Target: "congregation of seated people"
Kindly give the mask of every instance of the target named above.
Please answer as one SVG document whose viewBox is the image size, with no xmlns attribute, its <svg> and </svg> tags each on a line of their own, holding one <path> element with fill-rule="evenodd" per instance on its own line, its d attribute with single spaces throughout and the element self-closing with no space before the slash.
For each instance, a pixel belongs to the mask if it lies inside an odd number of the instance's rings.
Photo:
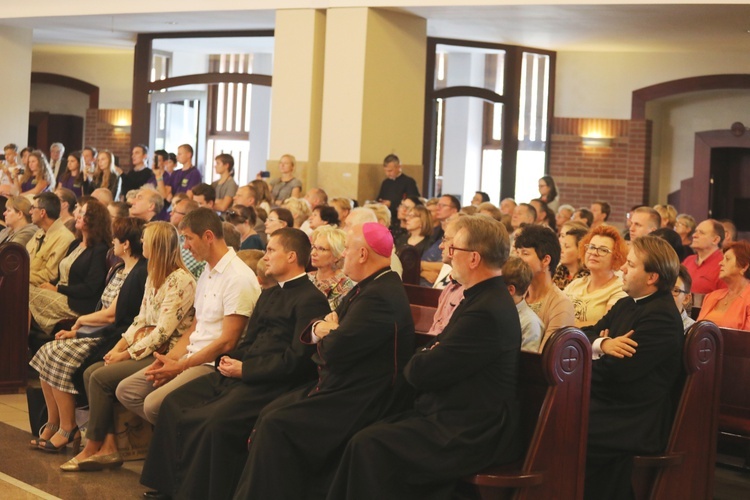
<svg viewBox="0 0 750 500">
<path fill-rule="evenodd" d="M 5 226 L 0 232 L 0 243 L 19 242 L 29 252 L 29 365 L 38 372 L 49 419 L 29 445 L 35 450 L 60 453 L 73 443 L 75 455 L 60 462 L 61 472 L 100 471 L 123 465 L 115 434 L 114 410 L 118 402 L 155 427 L 141 477 L 150 498 L 447 498 L 461 477 L 519 458 L 518 368 L 521 350 L 539 354 L 554 333 L 565 326 L 580 327 L 591 341 L 593 370 L 585 498 L 633 498 L 629 482 L 633 455 L 658 452 L 666 443 L 672 407 L 664 403 L 680 378 L 683 334 L 693 322 L 691 310 L 722 327 L 750 331 L 750 243 L 738 239 L 734 223 L 679 214 L 672 205 L 635 206 L 626 214 L 615 214 L 607 200 L 595 199 L 586 208 L 563 204 L 552 176 L 539 178 L 539 196 L 530 200 L 494 200 L 479 190 L 466 207 L 450 193 L 426 200 L 393 153 L 383 160 L 384 179 L 375 200 L 362 206 L 348 197 L 329 198 L 323 187 L 304 189 L 291 154 L 281 156 L 278 179 L 262 175 L 239 187 L 232 155 L 215 156 L 211 184 L 194 163 L 192 146 L 183 144 L 175 155 L 159 149 L 150 161 L 147 146 L 135 146 L 126 170 L 111 152 L 90 147 L 65 155 L 64 145 L 55 142 L 48 153 L 6 145 L 0 177 Z M 427 344 L 415 349 L 414 325 L 402 281 L 407 275 L 405 250 L 417 254 L 414 285 L 441 289 Z M 88 401 L 89 420 L 84 434 L 75 422 L 81 395 Z M 626 389 L 620 379 L 626 370 L 639 381 Z M 625 430 L 614 437 L 609 431 L 613 422 Z M 624 231 L 612 222 L 622 215 Z"/>
</svg>

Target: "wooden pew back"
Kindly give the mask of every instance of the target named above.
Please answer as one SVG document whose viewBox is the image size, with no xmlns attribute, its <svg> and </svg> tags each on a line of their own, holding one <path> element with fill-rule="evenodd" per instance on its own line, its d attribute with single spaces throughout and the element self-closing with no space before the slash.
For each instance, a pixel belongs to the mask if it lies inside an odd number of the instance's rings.
<svg viewBox="0 0 750 500">
<path fill-rule="evenodd" d="M 713 322 L 702 321 L 693 325 L 687 332 L 684 349 L 684 366 L 686 377 L 673 423 L 667 448 L 663 454 L 656 456 L 636 456 L 633 483 L 637 499 L 712 498 L 715 459 L 723 349 L 722 334 Z"/>
<path fill-rule="evenodd" d="M 465 480 L 476 486 L 482 499 L 512 497 L 518 499 L 537 499 L 562 498 L 573 500 L 583 498 L 583 493 L 591 376 L 591 346 L 584 334 L 576 328 L 568 327 L 556 331 L 546 344 L 541 354 L 522 352 L 519 385 L 522 425 L 521 431 L 527 445 L 524 459 L 518 463 L 490 468 Z"/>
<path fill-rule="evenodd" d="M 721 328 L 724 341 L 724 349 L 719 416 L 719 444 L 721 452 L 727 454 L 732 457 L 740 457 L 739 463 L 735 458 L 728 459 L 725 463 L 746 468 L 750 467 L 750 392 L 747 387 L 750 380 L 750 332 L 746 331 Z"/>
<path fill-rule="evenodd" d="M 5 243 L 0 246 L 0 392 L 13 392 L 26 385 L 28 354 L 27 340 L 28 332 L 29 298 L 29 256 L 25 248 L 17 243 Z"/>
</svg>

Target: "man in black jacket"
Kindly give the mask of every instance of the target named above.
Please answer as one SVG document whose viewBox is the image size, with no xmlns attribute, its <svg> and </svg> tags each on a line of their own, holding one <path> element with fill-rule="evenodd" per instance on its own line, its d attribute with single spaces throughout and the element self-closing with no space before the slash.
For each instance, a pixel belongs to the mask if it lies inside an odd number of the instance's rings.
<svg viewBox="0 0 750 500">
<path fill-rule="evenodd" d="M 503 225 L 485 216 L 466 216 L 455 221 L 457 232 L 448 249 L 452 259 L 453 277 L 464 286 L 464 297 L 445 328 L 433 342 L 415 354 L 404 369 L 406 380 L 419 392 L 413 409 L 364 429 L 349 442 L 329 493 L 328 499 L 375 499 L 450 498 L 456 479 L 492 464 L 513 461 L 518 455 L 517 431 L 518 413 L 516 394 L 520 353 L 521 329 L 516 308 L 502 277 L 502 267 L 509 254 L 509 237 Z"/>
<path fill-rule="evenodd" d="M 279 398 L 264 409 L 250 438 L 250 453 L 234 498 L 251 499 L 284 499 L 315 498 L 324 495 L 329 476 L 338 464 L 341 452 L 349 439 L 358 431 L 386 415 L 404 366 L 413 352 L 414 330 L 408 299 L 398 275 L 389 267 L 393 243 L 389 230 L 376 222 L 353 226 L 348 232 L 345 250 L 344 273 L 358 283 L 344 298 L 337 309 L 306 329 L 301 340 L 318 348 L 313 360 L 318 366 L 318 381 Z"/>
<path fill-rule="evenodd" d="M 623 290 L 630 296 L 619 300 L 598 323 L 583 329 L 592 342 L 594 360 L 592 370 L 591 397 L 585 491 L 585 499 L 633 499 L 631 478 L 633 455 L 663 451 L 669 435 L 682 373 L 682 353 L 684 338 L 681 318 L 671 293 L 679 271 L 680 262 L 675 252 L 667 242 L 657 237 L 644 236 L 634 240 L 623 268 Z"/>
</svg>

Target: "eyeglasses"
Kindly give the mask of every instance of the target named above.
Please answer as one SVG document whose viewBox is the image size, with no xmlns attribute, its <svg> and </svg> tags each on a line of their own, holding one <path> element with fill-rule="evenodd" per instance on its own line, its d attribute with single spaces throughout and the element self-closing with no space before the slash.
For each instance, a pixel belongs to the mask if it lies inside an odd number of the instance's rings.
<svg viewBox="0 0 750 500">
<path fill-rule="evenodd" d="M 312 245 L 311 247 L 311 251 L 322 252 L 329 252 L 332 250 L 320 246 Z"/>
<path fill-rule="evenodd" d="M 448 252 L 450 257 L 453 257 L 455 251 L 473 252 L 474 251 L 469 249 L 463 248 L 455 247 L 452 245 L 448 247 Z"/>
<path fill-rule="evenodd" d="M 687 290 L 684 290 L 677 287 L 674 287 L 672 290 L 672 295 L 675 297 L 682 293 L 686 294 L 689 293 Z"/>
<path fill-rule="evenodd" d="M 591 244 L 589 244 L 584 246 L 586 252 L 590 252 L 594 253 L 598 256 L 603 257 L 601 256 L 606 256 L 612 253 L 612 250 L 606 247 L 597 247 Z"/>
<path fill-rule="evenodd" d="M 172 213 L 185 216 L 186 214 L 185 212 L 181 212 L 173 209 L 172 212 Z"/>
<path fill-rule="evenodd" d="M 38 206 L 36 206 L 32 205 L 31 207 L 30 205 L 29 211 L 33 210 L 37 210 L 41 208 Z"/>
</svg>

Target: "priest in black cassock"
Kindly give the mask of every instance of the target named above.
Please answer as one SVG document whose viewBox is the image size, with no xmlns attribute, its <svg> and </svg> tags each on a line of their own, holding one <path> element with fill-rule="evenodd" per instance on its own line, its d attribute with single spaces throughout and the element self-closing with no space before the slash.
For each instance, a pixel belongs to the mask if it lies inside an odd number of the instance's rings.
<svg viewBox="0 0 750 500">
<path fill-rule="evenodd" d="M 330 311 L 326 298 L 310 281 L 305 272 L 311 248 L 309 238 L 299 229 L 285 228 L 274 232 L 270 238 L 264 258 L 268 275 L 278 281 L 279 285 L 263 291 L 249 320 L 246 335 L 236 350 L 218 358 L 218 371 L 198 378 L 177 389 L 164 399 L 141 478 L 141 483 L 158 491 L 146 493 L 157 499 L 169 495 L 179 498 L 216 499 L 231 497 L 247 457 L 247 439 L 262 408 L 281 394 L 315 378 L 315 366 L 310 359 L 315 348 L 300 342 L 299 335 L 312 320 Z"/>
<path fill-rule="evenodd" d="M 398 228 L 399 222 L 397 215 L 398 206 L 401 202 L 408 197 L 418 197 L 420 196 L 416 181 L 412 178 L 402 173 L 402 169 L 399 158 L 394 154 L 390 154 L 384 159 L 383 166 L 386 177 L 382 182 L 380 190 L 377 196 L 377 200 L 388 207 L 391 212 L 391 225 Z"/>
<path fill-rule="evenodd" d="M 677 254 L 666 241 L 650 235 L 635 239 L 623 268 L 623 289 L 629 296 L 619 300 L 597 324 L 583 329 L 592 341 L 593 356 L 589 426 L 584 499 L 628 500 L 635 498 L 631 483 L 633 455 L 660 453 L 666 446 L 681 387 L 682 359 L 684 336 L 681 317 L 671 293 L 679 272 L 680 263 Z"/>
<path fill-rule="evenodd" d="M 450 499 L 457 479 L 490 465 L 514 460 L 519 456 L 517 386 L 521 338 L 521 328 L 516 308 L 502 276 L 502 267 L 509 254 L 509 235 L 502 224 L 484 216 L 461 217 L 455 222 L 457 231 L 448 251 L 452 258 L 452 277 L 464 286 L 464 297 L 445 328 L 434 341 L 415 354 L 404 369 L 406 380 L 417 389 L 418 395 L 413 409 L 375 424 L 358 433 L 348 444 L 328 495 L 329 499 Z"/>
<path fill-rule="evenodd" d="M 344 272 L 358 284 L 345 296 L 336 310 L 315 323 L 303 333 L 302 342 L 316 345 L 318 351 L 312 358 L 318 366 L 319 380 L 279 398 L 264 409 L 251 435 L 249 456 L 234 498 L 244 499 L 298 499 L 324 496 L 328 479 L 337 465 L 342 451 L 348 440 L 358 431 L 387 414 L 404 367 L 414 350 L 414 329 L 408 299 L 399 277 L 389 266 L 393 243 L 389 230 L 376 222 L 353 226 L 348 232 L 345 250 Z"/>
</svg>

